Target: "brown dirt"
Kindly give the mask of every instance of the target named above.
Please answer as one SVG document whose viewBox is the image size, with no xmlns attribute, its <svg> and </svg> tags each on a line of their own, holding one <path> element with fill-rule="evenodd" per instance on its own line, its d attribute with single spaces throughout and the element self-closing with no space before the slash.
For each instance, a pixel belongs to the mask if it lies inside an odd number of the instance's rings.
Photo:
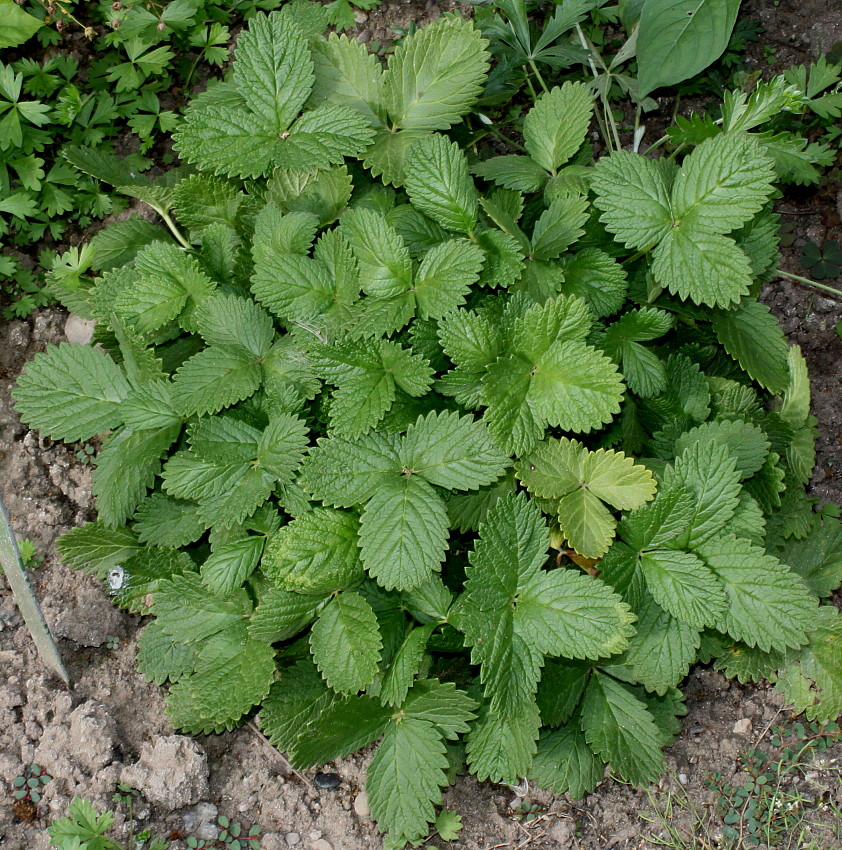
<svg viewBox="0 0 842 850">
<path fill-rule="evenodd" d="M 364 753 L 326 767 L 342 778 L 337 788 L 315 787 L 311 771 L 303 780 L 289 770 L 282 757 L 247 727 L 230 734 L 197 738 L 175 735 L 165 719 L 163 690 L 146 682 L 136 671 L 134 652 L 142 621 L 115 609 L 94 579 L 71 572 L 56 556 L 53 544 L 62 533 L 93 517 L 89 466 L 78 462 L 74 448 L 44 439 L 21 425 L 10 404 L 10 389 L 25 361 L 47 345 L 64 339 L 65 312 L 46 308 L 26 321 L 13 321 L 0 328 L 0 485 L 19 537 L 31 539 L 45 560 L 30 576 L 75 685 L 69 693 L 40 664 L 6 585 L 0 581 L 0 841 L 3 850 L 44 850 L 50 845 L 45 826 L 63 814 L 72 796 L 86 797 L 100 809 L 113 806 L 110 795 L 121 780 L 141 791 L 134 812 L 141 827 L 172 838 L 172 848 L 180 850 L 187 835 L 210 838 L 217 813 L 264 829 L 263 850 L 297 847 L 306 850 L 365 850 L 382 846 L 359 795 L 367 759 Z M 523 823 L 511 807 L 520 803 L 513 790 L 463 777 L 446 793 L 445 804 L 463 814 L 461 839 L 447 846 L 469 850 L 652 848 L 660 845 L 661 826 L 648 823 L 639 816 L 685 795 L 710 822 L 710 836 L 721 832 L 721 823 L 712 816 L 713 796 L 705 782 L 711 772 L 738 778 L 737 754 L 757 741 L 773 720 L 787 717 L 777 692 L 767 687 L 742 687 L 710 669 L 697 668 L 684 685 L 689 712 L 679 739 L 666 753 L 667 771 L 658 785 L 646 792 L 606 779 L 594 793 L 578 803 L 531 788 L 525 800 L 538 806 L 539 818 Z M 792 340 L 801 345 L 810 365 L 820 435 L 813 493 L 822 500 L 842 501 L 842 344 L 834 328 L 842 317 L 842 302 L 777 279 L 763 293 Z M 842 21 L 834 4 L 818 0 L 775 6 L 768 0 L 746 0 L 745 14 L 761 19 L 778 51 L 776 67 L 808 59 L 842 38 Z M 815 193 L 792 193 L 780 202 L 797 236 L 785 254 L 782 267 L 800 273 L 797 258 L 804 240 L 842 239 L 835 203 L 839 186 L 831 183 Z M 387 40 L 390 24 L 422 23 L 437 15 L 438 5 L 409 0 L 388 4 L 360 18 L 362 39 Z M 35 811 L 12 805 L 11 782 L 33 761 L 54 776 Z M 816 822 L 813 850 L 841 848 L 839 827 L 819 808 L 811 819 Z M 839 784 L 824 783 L 821 773 L 809 791 L 820 802 L 842 804 Z M 694 814 L 678 806 L 671 821 L 688 838 L 701 829 Z M 117 836 L 126 836 L 125 813 L 118 809 Z"/>
</svg>

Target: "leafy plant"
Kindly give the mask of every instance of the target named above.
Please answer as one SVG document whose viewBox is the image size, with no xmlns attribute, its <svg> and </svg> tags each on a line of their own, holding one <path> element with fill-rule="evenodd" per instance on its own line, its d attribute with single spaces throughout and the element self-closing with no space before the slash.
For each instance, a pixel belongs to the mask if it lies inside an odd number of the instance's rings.
<svg viewBox="0 0 842 850">
<path fill-rule="evenodd" d="M 820 248 L 815 242 L 809 241 L 804 246 L 800 260 L 802 267 L 809 272 L 811 276 L 819 280 L 837 277 L 842 273 L 842 248 L 835 240 L 828 240 Z"/>
<path fill-rule="evenodd" d="M 114 812 L 108 811 L 98 814 L 90 802 L 80 798 L 74 798 L 69 805 L 67 816 L 53 822 L 47 829 L 51 839 L 51 845 L 63 850 L 167 850 L 168 844 L 164 839 L 152 836 L 145 830 L 135 835 L 132 808 L 132 799 L 137 792 L 122 784 L 114 795 L 114 802 L 127 806 L 129 817 L 129 837 L 125 846 L 109 837 L 108 833 L 115 822 Z"/>
<path fill-rule="evenodd" d="M 45 769 L 36 764 L 32 764 L 27 766 L 23 773 L 13 779 L 13 796 L 16 801 L 27 800 L 37 804 L 41 799 L 41 791 L 52 779 Z"/>
<path fill-rule="evenodd" d="M 93 475 L 99 518 L 61 539 L 63 559 L 104 579 L 119 568 L 113 599 L 128 610 L 155 616 L 139 643 L 139 668 L 156 683 L 170 682 L 167 713 L 175 727 L 199 734 L 231 729 L 257 709 L 264 732 L 299 768 L 325 763 L 378 741 L 366 782 L 371 810 L 391 847 L 424 843 L 449 778 L 464 762 L 479 779 L 515 784 L 523 778 L 580 797 L 601 781 L 607 762 L 624 781 L 642 785 L 656 778 L 685 709 L 678 686 L 693 663 L 713 660 L 731 676 L 775 679 L 790 701 L 817 721 L 839 714 L 839 613 L 821 602 L 842 582 L 842 530 L 804 494 L 814 458 L 806 365 L 756 294 L 775 269 L 778 223 L 769 206 L 777 173 L 759 138 L 733 124 L 666 160 L 618 150 L 594 162 L 585 141 L 594 104 L 584 85 L 569 83 L 539 96 L 524 119 L 524 155 L 471 162 L 453 137 L 481 94 L 488 69 L 487 43 L 471 23 L 449 15 L 405 37 L 383 66 L 362 44 L 322 30 L 305 6 L 255 16 L 240 38 L 231 75 L 189 104 L 174 146 L 192 166 L 149 181 L 118 159 L 81 147 L 68 154 L 74 165 L 153 206 L 168 229 L 135 220 L 114 225 L 62 265 L 52 284 L 64 302 L 97 323 L 96 346 L 56 345 L 29 362 L 13 394 L 22 419 L 56 440 L 85 441 L 106 432 Z"/>
<path fill-rule="evenodd" d="M 191 836 L 187 838 L 186 843 L 188 848 L 199 850 L 245 850 L 259 850 L 261 827 L 253 825 L 246 833 L 243 826 L 239 822 L 231 821 L 225 816 L 219 816 L 217 822 L 219 826 L 219 831 L 215 839 L 197 839 Z"/>
</svg>

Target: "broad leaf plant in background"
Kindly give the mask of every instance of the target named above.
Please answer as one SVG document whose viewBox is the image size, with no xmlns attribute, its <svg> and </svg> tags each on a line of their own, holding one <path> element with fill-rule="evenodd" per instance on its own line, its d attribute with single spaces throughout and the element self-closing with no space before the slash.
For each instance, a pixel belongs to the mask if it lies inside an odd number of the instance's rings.
<svg viewBox="0 0 842 850">
<path fill-rule="evenodd" d="M 807 365 L 756 296 L 777 266 L 776 159 L 750 121 L 732 117 L 665 158 L 614 149 L 595 160 L 587 138 L 594 110 L 594 91 L 583 82 L 567 82 L 539 94 L 523 120 L 521 154 L 478 158 L 475 146 L 454 141 L 488 81 L 489 46 L 473 23 L 448 14 L 405 38 L 384 65 L 363 44 L 324 30 L 324 21 L 297 4 L 254 18 L 239 38 L 231 74 L 192 101 L 173 138 L 183 167 L 150 181 L 115 157 L 80 146 L 67 153 L 77 167 L 158 209 L 165 226 L 132 220 L 110 226 L 85 247 L 86 264 L 56 284 L 63 303 L 96 323 L 95 346 L 55 345 L 29 362 L 14 392 L 21 419 L 52 438 L 75 442 L 106 434 L 93 476 L 99 519 L 62 537 L 59 549 L 67 563 L 112 580 L 117 605 L 153 617 L 139 641 L 138 662 L 146 677 L 169 685 L 168 714 L 174 727 L 196 734 L 232 729 L 257 711 L 262 731 L 302 769 L 375 745 L 366 785 L 373 815 L 393 848 L 424 841 L 448 783 L 464 766 L 479 779 L 514 784 L 526 776 L 545 787 L 581 797 L 611 770 L 630 784 L 656 780 L 685 709 L 679 685 L 695 661 L 709 662 L 742 681 L 769 678 L 810 720 L 829 720 L 842 711 L 842 619 L 824 600 L 842 582 L 842 531 L 804 492 L 815 460 Z"/>
</svg>

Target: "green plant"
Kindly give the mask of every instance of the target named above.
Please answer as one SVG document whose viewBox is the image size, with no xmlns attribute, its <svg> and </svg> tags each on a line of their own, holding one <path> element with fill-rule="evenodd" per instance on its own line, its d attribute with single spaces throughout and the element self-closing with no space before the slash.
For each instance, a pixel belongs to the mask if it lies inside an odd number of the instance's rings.
<svg viewBox="0 0 842 850">
<path fill-rule="evenodd" d="M 27 766 L 23 773 L 13 780 L 13 795 L 15 800 L 28 800 L 37 804 L 41 799 L 41 791 L 52 779 L 45 769 L 36 764 L 32 764 Z"/>
<path fill-rule="evenodd" d="M 824 767 L 826 761 L 817 757 L 842 739 L 837 725 L 811 723 L 795 723 L 789 728 L 779 727 L 774 730 L 770 742 L 774 750 L 772 754 L 754 748 L 740 755 L 740 765 L 748 778 L 736 785 L 723 779 L 719 773 L 714 773 L 707 784 L 717 793 L 717 809 L 722 819 L 724 836 L 740 847 L 764 844 L 771 847 L 791 846 L 791 838 L 805 825 L 807 817 L 825 805 L 821 793 L 815 793 L 823 780 L 798 787 L 792 782 L 793 776 L 803 781 L 809 771 Z M 832 789 L 825 785 L 823 795 L 832 795 Z M 831 777 L 839 770 L 829 767 Z"/>
<path fill-rule="evenodd" d="M 254 825 L 245 832 L 245 828 L 238 822 L 232 821 L 225 816 L 218 816 L 219 833 L 215 839 L 197 839 L 191 836 L 186 839 L 186 846 L 192 850 L 259 850 L 261 827 Z"/>
<path fill-rule="evenodd" d="M 43 563 L 44 557 L 38 555 L 37 547 L 28 538 L 23 538 L 18 543 L 18 547 L 22 563 L 27 568 L 37 568 Z"/>
<path fill-rule="evenodd" d="M 53 822 L 48 829 L 52 845 L 62 850 L 167 850 L 168 844 L 164 839 L 151 836 L 147 829 L 139 833 L 134 833 L 133 806 L 133 798 L 138 792 L 121 783 L 117 791 L 113 796 L 114 802 L 127 807 L 129 819 L 129 836 L 125 845 L 109 837 L 108 833 L 115 822 L 114 812 L 108 811 L 98 814 L 90 802 L 80 798 L 74 798 L 69 805 L 67 816 Z"/>
<path fill-rule="evenodd" d="M 156 683 L 170 682 L 167 711 L 174 726 L 197 734 L 231 729 L 257 709 L 265 735 L 299 768 L 327 762 L 379 740 L 366 783 L 372 812 L 393 848 L 426 840 L 444 787 L 464 764 L 480 779 L 513 784 L 523 779 L 578 797 L 595 788 L 608 764 L 626 782 L 643 785 L 657 777 L 685 709 L 678 686 L 695 660 L 714 661 L 733 677 L 775 679 L 789 701 L 818 721 L 842 711 L 836 677 L 842 619 L 824 600 L 842 582 L 842 529 L 805 494 L 814 458 L 806 364 L 756 294 L 776 272 L 775 163 L 748 123 L 730 123 L 661 161 L 619 150 L 594 161 L 585 141 L 594 112 L 593 91 L 577 81 L 540 94 L 523 119 L 523 154 L 474 161 L 444 131 L 461 140 L 488 73 L 486 42 L 471 22 L 449 15 L 406 36 L 383 65 L 363 45 L 336 34 L 322 38 L 315 14 L 293 4 L 250 21 L 227 79 L 192 101 L 175 136 L 175 149 L 190 167 L 149 181 L 119 159 L 80 147 L 67 153 L 74 165 L 153 206 L 167 228 L 136 220 L 115 224 L 63 264 L 51 284 L 64 303 L 97 322 L 96 347 L 55 345 L 29 362 L 13 394 L 22 420 L 55 439 L 83 442 L 107 431 L 93 474 L 99 519 L 61 538 L 66 562 L 113 581 L 114 600 L 128 610 L 155 616 L 138 645 L 139 668 Z"/>
<path fill-rule="evenodd" d="M 838 277 L 842 271 L 842 248 L 835 240 L 828 240 L 820 248 L 815 242 L 809 241 L 804 246 L 800 260 L 802 267 L 809 272 L 812 277 L 821 280 Z"/>
</svg>

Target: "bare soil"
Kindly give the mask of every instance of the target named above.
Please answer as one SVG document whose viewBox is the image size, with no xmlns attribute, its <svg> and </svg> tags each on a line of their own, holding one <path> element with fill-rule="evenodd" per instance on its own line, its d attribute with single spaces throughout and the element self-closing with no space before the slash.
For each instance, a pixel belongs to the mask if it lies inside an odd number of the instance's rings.
<svg viewBox="0 0 842 850">
<path fill-rule="evenodd" d="M 52 307 L 0 327 L 0 486 L 18 536 L 32 540 L 45 561 L 29 573 L 75 686 L 68 692 L 39 662 L 6 584 L 0 579 L 0 842 L 2 850 L 44 850 L 50 845 L 46 827 L 64 812 L 74 795 L 89 799 L 100 809 L 113 807 L 111 796 L 120 781 L 140 791 L 134 813 L 139 826 L 169 839 L 174 850 L 184 847 L 185 837 L 212 838 L 216 815 L 263 828 L 262 850 L 364 850 L 383 846 L 360 794 L 367 757 L 364 753 L 323 768 L 341 778 L 336 788 L 319 787 L 313 771 L 301 777 L 249 726 L 226 735 L 193 738 L 174 734 L 165 717 L 163 689 L 146 682 L 135 670 L 135 646 L 144 622 L 113 607 L 97 581 L 69 570 L 56 556 L 54 543 L 62 533 L 93 518 L 90 466 L 77 459 L 78 448 L 44 439 L 22 426 L 11 405 L 10 390 L 25 361 L 47 345 L 65 339 L 66 312 Z M 461 838 L 450 845 L 435 839 L 431 845 L 469 850 L 567 848 L 598 850 L 663 847 L 663 828 L 640 817 L 679 801 L 670 822 L 686 840 L 715 841 L 722 829 L 706 779 L 717 770 L 725 779 L 739 779 L 738 754 L 764 738 L 770 725 L 789 717 L 778 694 L 768 686 L 741 686 L 706 667 L 696 668 L 684 686 L 689 711 L 677 742 L 666 751 L 667 771 L 657 786 L 641 792 L 608 778 L 582 802 L 530 788 L 524 799 L 539 815 L 529 823 L 522 819 L 523 800 L 513 790 L 463 777 L 446 793 L 445 804 L 463 814 Z M 813 386 L 813 411 L 821 424 L 812 493 L 821 500 L 842 502 L 842 346 L 835 327 L 842 318 L 842 301 L 778 279 L 763 294 L 792 341 L 801 345 L 809 362 Z M 814 0 L 776 6 L 769 0 L 746 0 L 743 14 L 761 20 L 777 53 L 774 68 L 809 60 L 842 38 L 838 3 Z M 790 192 L 778 204 L 795 237 L 782 259 L 782 267 L 801 274 L 798 258 L 805 240 L 841 239 L 838 176 L 815 190 Z M 831 804 L 842 805 L 838 774 L 816 770 L 808 789 L 813 800 L 813 850 L 842 848 L 842 825 L 833 821 Z M 442 5 L 404 0 L 358 16 L 360 39 L 387 41 L 391 27 L 436 18 Z M 33 761 L 54 777 L 35 809 L 13 805 L 12 782 Z M 776 848 L 808 846 L 795 835 L 782 837 Z M 118 809 L 117 837 L 128 833 L 123 809 Z M 840 758 L 839 748 L 824 755 L 825 759 Z M 716 843 L 687 844 L 700 848 L 721 846 Z M 767 67 L 760 50 L 753 61 Z"/>
</svg>

